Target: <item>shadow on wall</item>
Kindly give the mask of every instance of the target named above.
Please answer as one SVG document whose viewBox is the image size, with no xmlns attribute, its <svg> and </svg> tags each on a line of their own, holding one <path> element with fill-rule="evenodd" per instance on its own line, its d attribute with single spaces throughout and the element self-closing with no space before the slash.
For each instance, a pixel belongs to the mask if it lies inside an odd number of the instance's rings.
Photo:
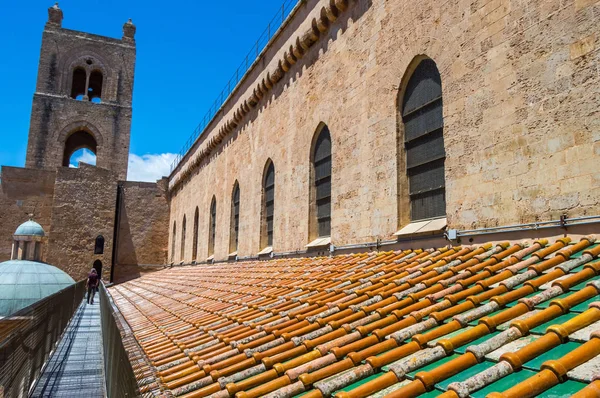
<svg viewBox="0 0 600 398">
<path fill-rule="evenodd" d="M 116 262 L 113 277 L 113 282 L 116 283 L 136 278 L 140 276 L 138 261 L 128 216 L 127 207 L 123 205 L 120 209 L 120 214 L 117 245 Z"/>
<path fill-rule="evenodd" d="M 275 84 L 267 96 L 261 98 L 259 103 L 245 116 L 239 126 L 227 137 L 206 157 L 202 160 L 190 177 L 197 175 L 204 167 L 223 152 L 226 147 L 232 144 L 243 131 L 247 132 L 250 125 L 267 107 L 281 96 L 284 92 L 288 88 L 303 75 L 305 69 L 312 65 L 329 50 L 330 43 L 336 41 L 348 28 L 351 22 L 357 22 L 372 5 L 372 0 L 362 2 L 352 1 L 348 10 L 342 14 L 330 27 L 326 34 L 320 37 L 314 45 L 308 49 L 304 55 L 293 65 L 280 81 Z M 288 29 L 289 33 L 288 37 L 282 40 L 286 40 L 291 36 L 298 34 L 298 28 L 303 19 L 295 18 L 295 25 Z M 259 70 L 258 75 L 255 73 L 241 89 L 242 93 L 246 84 L 255 85 L 262 70 Z M 229 105 L 225 115 L 240 104 L 244 98 L 240 98 L 235 102 Z M 185 178 L 172 194 L 175 194 L 193 178 Z M 262 65 L 269 64 L 276 54 L 273 54 L 270 58 L 261 60 Z M 216 127 L 209 132 L 204 132 L 210 134 L 217 134 Z M 199 140 L 204 142 L 209 135 Z M 212 122 L 215 126 L 220 122 Z"/>
<path fill-rule="evenodd" d="M 120 213 L 118 237 L 117 264 L 128 265 L 133 265 L 138 264 L 136 249 L 134 243 L 128 215 L 127 206 L 122 205 L 120 209 Z"/>
</svg>

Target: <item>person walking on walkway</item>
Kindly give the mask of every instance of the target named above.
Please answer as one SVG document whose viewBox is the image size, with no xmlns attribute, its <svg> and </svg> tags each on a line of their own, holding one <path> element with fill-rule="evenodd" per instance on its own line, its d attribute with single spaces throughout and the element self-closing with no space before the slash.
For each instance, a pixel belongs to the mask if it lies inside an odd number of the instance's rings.
<svg viewBox="0 0 600 398">
<path fill-rule="evenodd" d="M 86 285 L 87 289 L 87 303 L 90 304 L 94 304 L 94 298 L 97 288 L 99 284 L 99 277 L 96 270 L 92 269 L 88 277 Z"/>
</svg>

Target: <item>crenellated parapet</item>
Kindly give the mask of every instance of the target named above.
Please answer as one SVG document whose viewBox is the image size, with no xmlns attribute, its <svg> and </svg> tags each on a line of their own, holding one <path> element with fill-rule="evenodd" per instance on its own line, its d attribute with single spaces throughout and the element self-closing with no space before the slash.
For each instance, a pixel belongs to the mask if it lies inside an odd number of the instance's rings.
<svg viewBox="0 0 600 398">
<path fill-rule="evenodd" d="M 246 115 L 260 103 L 261 99 L 267 95 L 279 81 L 281 81 L 297 62 L 304 57 L 315 44 L 329 31 L 331 24 L 338 20 L 341 15 L 351 7 L 353 0 L 329 0 L 329 4 L 322 7 L 318 17 L 313 17 L 309 28 L 297 35 L 290 46 L 280 57 L 275 66 L 271 68 L 259 78 L 250 95 L 244 100 L 238 101 L 237 107 L 233 112 L 229 112 L 229 117 L 207 141 L 202 149 L 197 150 L 192 160 L 183 160 L 180 164 L 181 169 L 175 169 L 169 187 L 169 191 L 173 191 L 189 178 L 200 165 L 222 142 L 242 124 Z M 188 153 L 192 152 L 193 146 Z"/>
</svg>

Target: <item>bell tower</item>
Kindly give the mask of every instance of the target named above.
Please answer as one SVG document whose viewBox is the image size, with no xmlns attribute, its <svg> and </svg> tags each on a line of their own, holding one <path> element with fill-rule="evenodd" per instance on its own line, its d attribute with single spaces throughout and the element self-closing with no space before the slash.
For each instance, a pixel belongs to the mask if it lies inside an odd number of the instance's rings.
<svg viewBox="0 0 600 398">
<path fill-rule="evenodd" d="M 136 48 L 134 39 L 136 28 L 130 20 L 123 25 L 123 38 L 117 39 L 62 28 L 63 12 L 57 4 L 48 9 L 48 19 L 43 32 L 36 88 L 33 99 L 26 162 L 26 167 L 51 170 L 69 166 L 71 155 L 79 149 L 85 148 L 96 154 L 96 166 L 116 172 L 119 180 L 126 180 L 127 174 L 132 108 L 132 101 Z"/>
</svg>

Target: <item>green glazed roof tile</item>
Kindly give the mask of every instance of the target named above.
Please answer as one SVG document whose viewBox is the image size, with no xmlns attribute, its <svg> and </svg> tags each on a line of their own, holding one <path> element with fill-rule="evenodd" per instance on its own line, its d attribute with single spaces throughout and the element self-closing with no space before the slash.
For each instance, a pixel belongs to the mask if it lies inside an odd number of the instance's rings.
<svg viewBox="0 0 600 398">
<path fill-rule="evenodd" d="M 552 359 L 556 359 L 561 357 L 576 348 L 580 346 L 580 343 L 574 342 L 567 342 L 556 347 L 540 355 L 528 362 L 523 365 L 526 369 L 537 371 L 539 371 L 542 364 L 546 361 Z"/>
<path fill-rule="evenodd" d="M 579 314 L 575 313 L 569 312 L 569 313 L 562 315 L 547 322 L 534 328 L 530 331 L 530 333 L 539 334 L 545 334 L 546 331 L 548 327 L 556 324 L 560 324 L 565 322 L 571 319 L 577 315 Z"/>
<path fill-rule="evenodd" d="M 600 298 L 599 296 L 595 296 L 583 302 L 578 304 L 570 309 L 570 311 L 575 312 L 581 313 L 588 309 L 589 304 L 590 304 L 595 301 L 598 301 Z"/>
<path fill-rule="evenodd" d="M 565 382 L 557 385 L 551 388 L 538 396 L 538 397 L 543 398 L 568 398 L 572 396 L 574 392 L 576 392 L 584 388 L 587 384 L 571 380 L 568 380 Z"/>
</svg>

